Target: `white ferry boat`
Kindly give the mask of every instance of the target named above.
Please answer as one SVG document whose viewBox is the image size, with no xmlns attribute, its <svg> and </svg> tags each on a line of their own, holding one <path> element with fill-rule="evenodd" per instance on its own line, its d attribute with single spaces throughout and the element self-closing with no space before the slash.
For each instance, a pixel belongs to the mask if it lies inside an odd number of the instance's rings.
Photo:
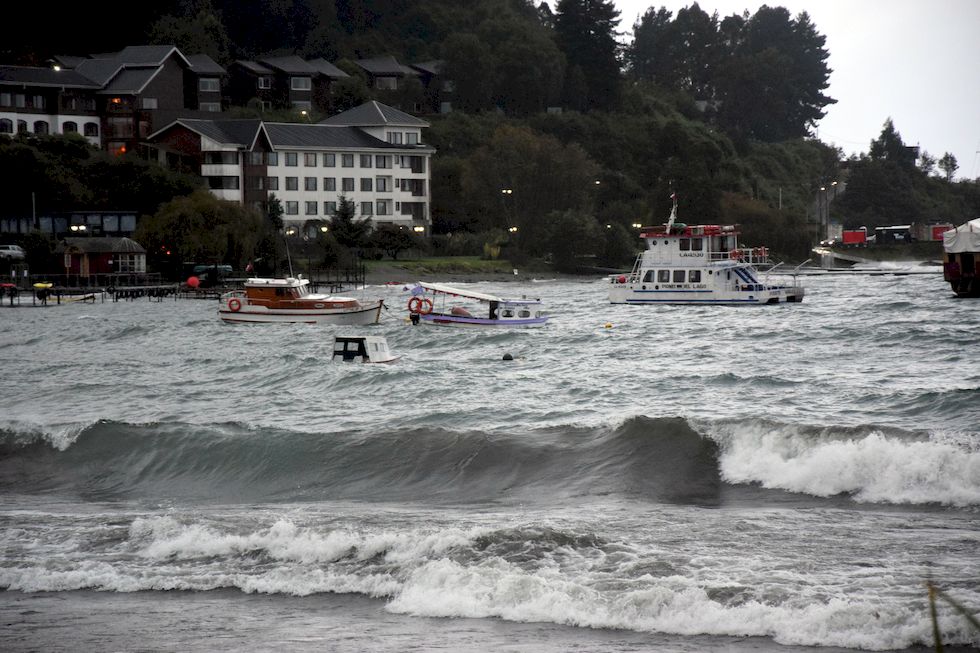
<svg viewBox="0 0 980 653">
<path fill-rule="evenodd" d="M 612 275 L 609 279 L 609 301 L 614 304 L 715 304 L 728 305 L 802 302 L 805 290 L 800 285 L 770 285 L 767 279 L 761 278 L 757 266 L 770 264 L 767 248 L 741 248 L 738 244 L 738 230 L 736 225 L 688 225 L 676 222 L 676 198 L 668 222 L 663 226 L 644 227 L 639 236 L 647 243 L 629 274 Z"/>
</svg>

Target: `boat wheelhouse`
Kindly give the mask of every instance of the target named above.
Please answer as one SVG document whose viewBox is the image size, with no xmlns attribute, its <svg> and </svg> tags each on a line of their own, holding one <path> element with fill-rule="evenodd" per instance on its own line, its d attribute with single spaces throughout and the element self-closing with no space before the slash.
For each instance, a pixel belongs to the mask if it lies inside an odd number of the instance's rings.
<svg viewBox="0 0 980 653">
<path fill-rule="evenodd" d="M 334 340 L 333 354 L 332 359 L 344 362 L 375 363 L 386 363 L 395 361 L 399 358 L 391 354 L 387 341 L 383 336 L 336 336 Z"/>
<path fill-rule="evenodd" d="M 383 300 L 363 302 L 351 297 L 335 296 L 311 292 L 309 279 L 289 277 L 285 278 L 251 278 L 246 280 L 243 290 L 237 290 L 222 295 L 218 312 L 220 318 L 226 322 L 277 323 L 299 323 L 349 325 L 365 325 L 379 323 Z"/>
<path fill-rule="evenodd" d="M 943 233 L 944 257 L 944 280 L 948 281 L 956 295 L 962 297 L 980 297 L 980 217 Z"/>
<path fill-rule="evenodd" d="M 408 302 L 411 323 L 445 326 L 482 327 L 492 326 L 521 327 L 544 325 L 550 317 L 541 310 L 541 299 L 524 297 L 518 298 L 506 298 L 445 285 L 419 282 L 411 291 L 412 295 Z"/>
<path fill-rule="evenodd" d="M 739 233 L 736 225 L 688 225 L 676 222 L 676 199 L 668 222 L 662 226 L 644 227 L 640 234 L 646 245 L 629 274 L 612 275 L 609 279 L 609 301 L 614 304 L 716 304 L 729 305 L 801 302 L 805 291 L 800 285 L 773 285 L 768 282 L 769 273 L 762 277 L 757 266 L 770 265 L 768 249 L 764 247 L 744 248 L 737 243 Z"/>
</svg>

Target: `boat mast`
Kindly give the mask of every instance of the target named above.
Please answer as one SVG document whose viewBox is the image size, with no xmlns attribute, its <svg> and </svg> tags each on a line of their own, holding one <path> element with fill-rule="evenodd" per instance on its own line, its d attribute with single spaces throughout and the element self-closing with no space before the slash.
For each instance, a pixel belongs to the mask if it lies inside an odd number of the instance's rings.
<svg viewBox="0 0 980 653">
<path fill-rule="evenodd" d="M 669 234 L 672 226 L 675 222 L 676 218 L 677 202 L 677 198 L 676 193 L 672 192 L 671 197 L 672 201 L 672 205 L 671 212 L 669 218 L 668 223 L 666 223 L 666 228 L 665 233 Z"/>
<path fill-rule="evenodd" d="M 287 259 L 287 262 L 289 270 L 289 277 L 292 278 L 293 276 L 293 272 L 291 263 L 291 259 L 288 244 L 288 240 L 284 231 L 283 237 Z"/>
</svg>

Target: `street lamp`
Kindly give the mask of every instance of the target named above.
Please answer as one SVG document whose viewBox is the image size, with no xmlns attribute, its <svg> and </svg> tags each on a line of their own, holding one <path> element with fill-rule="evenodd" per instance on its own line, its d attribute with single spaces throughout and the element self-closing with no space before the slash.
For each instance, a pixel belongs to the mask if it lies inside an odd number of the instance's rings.
<svg viewBox="0 0 980 653">
<path fill-rule="evenodd" d="M 325 225 L 321 225 L 320 228 L 320 232 L 322 233 L 326 233 L 329 231 L 329 227 Z"/>
<path fill-rule="evenodd" d="M 416 225 L 412 228 L 414 232 L 420 234 L 424 232 L 425 231 L 425 227 L 421 225 Z"/>
<path fill-rule="evenodd" d="M 631 226 L 634 228 L 638 229 L 642 228 L 642 224 L 637 222 L 633 222 Z"/>
</svg>

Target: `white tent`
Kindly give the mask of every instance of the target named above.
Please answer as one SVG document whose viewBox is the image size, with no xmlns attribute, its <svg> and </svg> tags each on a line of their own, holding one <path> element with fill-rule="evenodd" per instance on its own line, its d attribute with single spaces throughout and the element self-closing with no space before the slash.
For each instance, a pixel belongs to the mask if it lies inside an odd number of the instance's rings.
<svg viewBox="0 0 980 653">
<path fill-rule="evenodd" d="M 977 218 L 961 225 L 952 230 L 943 233 L 944 250 L 948 253 L 980 252 L 980 218 Z"/>
</svg>

